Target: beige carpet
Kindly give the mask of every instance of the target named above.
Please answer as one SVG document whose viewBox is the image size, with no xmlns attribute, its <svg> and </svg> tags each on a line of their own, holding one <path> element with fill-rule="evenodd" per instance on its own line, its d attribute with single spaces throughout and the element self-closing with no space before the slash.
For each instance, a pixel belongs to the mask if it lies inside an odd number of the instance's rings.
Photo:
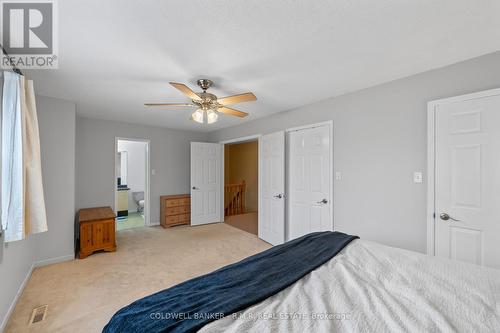
<svg viewBox="0 0 500 333">
<path fill-rule="evenodd" d="M 251 212 L 243 214 L 236 215 L 226 216 L 224 220 L 225 223 L 242 230 L 253 234 L 258 235 L 258 212 Z"/>
<path fill-rule="evenodd" d="M 256 236 L 224 224 L 213 224 L 204 226 L 188 227 L 177 227 L 166 229 L 159 227 L 148 228 L 146 227 L 124 230 L 117 233 L 118 250 L 113 253 L 98 253 L 81 260 L 76 260 L 35 269 L 17 305 L 5 332 L 99 332 L 117 310 L 137 299 L 199 275 L 207 273 L 223 266 L 240 260 L 270 247 L 270 245 L 260 240 Z M 46 320 L 29 327 L 28 324 L 32 309 L 43 304 L 49 304 Z"/>
</svg>

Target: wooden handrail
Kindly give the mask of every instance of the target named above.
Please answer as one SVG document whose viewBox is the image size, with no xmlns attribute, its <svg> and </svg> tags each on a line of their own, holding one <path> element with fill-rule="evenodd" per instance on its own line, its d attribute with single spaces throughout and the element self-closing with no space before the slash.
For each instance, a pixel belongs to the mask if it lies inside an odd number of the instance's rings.
<svg viewBox="0 0 500 333">
<path fill-rule="evenodd" d="M 244 180 L 240 183 L 234 184 L 226 184 L 224 187 L 225 209 L 225 216 L 227 216 L 245 213 L 245 194 L 246 184 Z"/>
</svg>

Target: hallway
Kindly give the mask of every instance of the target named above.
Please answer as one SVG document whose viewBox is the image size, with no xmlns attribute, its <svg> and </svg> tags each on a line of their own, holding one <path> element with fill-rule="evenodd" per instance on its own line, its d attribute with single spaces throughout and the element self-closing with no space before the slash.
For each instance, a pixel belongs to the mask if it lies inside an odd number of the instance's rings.
<svg viewBox="0 0 500 333">
<path fill-rule="evenodd" d="M 225 216 L 225 223 L 234 227 L 252 234 L 257 235 L 258 233 L 258 212 L 252 212 L 248 213 L 242 214 L 237 215 Z"/>
</svg>

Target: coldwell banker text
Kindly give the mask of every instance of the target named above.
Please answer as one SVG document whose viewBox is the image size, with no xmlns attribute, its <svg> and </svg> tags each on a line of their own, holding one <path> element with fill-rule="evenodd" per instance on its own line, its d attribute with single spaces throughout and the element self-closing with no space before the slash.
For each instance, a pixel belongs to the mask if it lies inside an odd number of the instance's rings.
<svg viewBox="0 0 500 333">
<path fill-rule="evenodd" d="M 2 21 L 1 27 L 2 57 L 0 64 L 1 68 L 10 68 L 14 66 L 21 69 L 56 69 L 58 65 L 57 14 L 56 0 L 44 0 L 27 2 L 19 1 L 0 0 L 1 15 Z"/>
</svg>

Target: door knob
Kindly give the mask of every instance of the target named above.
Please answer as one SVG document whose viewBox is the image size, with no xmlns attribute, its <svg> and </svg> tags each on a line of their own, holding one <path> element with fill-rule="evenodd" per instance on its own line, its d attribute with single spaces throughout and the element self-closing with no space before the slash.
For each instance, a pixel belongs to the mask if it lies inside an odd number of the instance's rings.
<svg viewBox="0 0 500 333">
<path fill-rule="evenodd" d="M 191 188 L 194 190 L 198 190 L 200 189 L 194 186 Z"/>
<path fill-rule="evenodd" d="M 281 199 L 283 196 L 283 194 L 279 193 L 281 194 L 275 195 L 274 194 L 274 198 Z"/>
<path fill-rule="evenodd" d="M 317 204 L 327 204 L 328 202 L 329 201 L 325 198 L 323 199 L 322 200 L 317 202 Z"/>
<path fill-rule="evenodd" d="M 460 220 L 454 218 L 449 215 L 450 214 L 445 213 L 441 213 L 440 215 L 440 219 L 445 220 L 443 221 L 447 221 L 449 220 L 459 222 Z"/>
</svg>

